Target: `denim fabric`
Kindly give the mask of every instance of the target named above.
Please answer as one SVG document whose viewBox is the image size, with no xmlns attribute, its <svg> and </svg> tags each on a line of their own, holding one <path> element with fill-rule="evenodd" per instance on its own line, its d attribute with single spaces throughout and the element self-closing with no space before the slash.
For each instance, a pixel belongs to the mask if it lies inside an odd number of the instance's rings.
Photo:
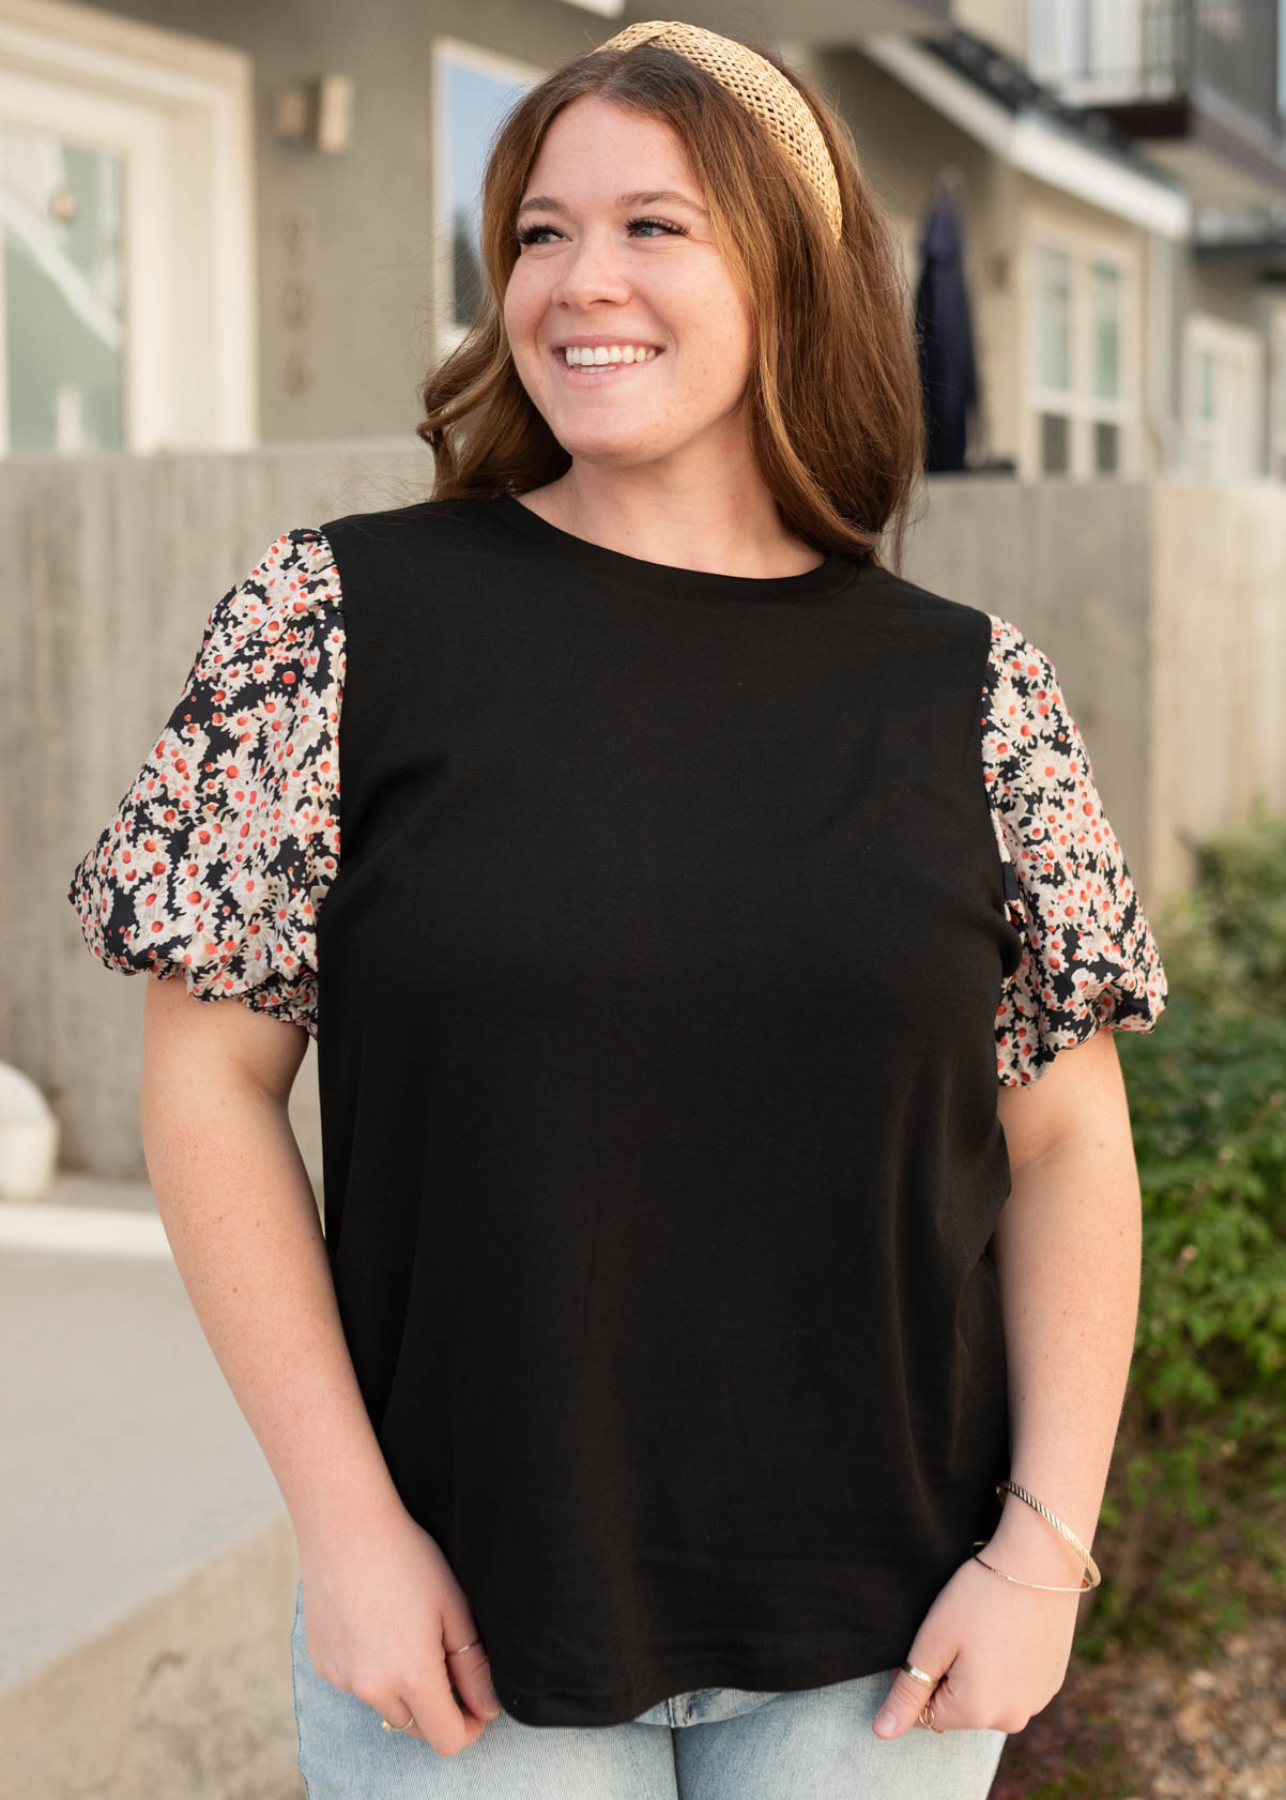
<svg viewBox="0 0 1286 1800">
<path fill-rule="evenodd" d="M 426 1741 L 383 1730 L 378 1710 L 315 1674 L 308 1657 L 299 1584 L 291 1644 L 299 1764 L 308 1800 L 620 1800 L 986 1800 L 1007 1737 L 1003 1731 L 984 1729 L 935 1733 L 916 1727 L 890 1744 L 875 1738 L 870 1725 L 892 1682 L 892 1670 L 807 1690 L 775 1694 L 720 1687 L 691 1690 L 660 1701 L 631 1722 L 607 1727 L 531 1727 L 502 1711 L 480 1738 L 453 1757 L 439 1756 Z"/>
</svg>

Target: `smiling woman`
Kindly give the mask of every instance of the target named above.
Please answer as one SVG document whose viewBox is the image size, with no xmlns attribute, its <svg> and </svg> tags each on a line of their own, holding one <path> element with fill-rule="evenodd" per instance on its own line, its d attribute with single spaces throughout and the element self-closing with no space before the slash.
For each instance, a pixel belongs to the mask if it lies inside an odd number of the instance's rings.
<svg viewBox="0 0 1286 1800">
<path fill-rule="evenodd" d="M 660 1800 L 863 1794 L 870 1800 L 983 1800 L 1005 1742 L 1061 1685 L 1132 1346 L 1138 1195 L 1119 1073 L 1103 1028 L 1150 1031 L 1167 1000 L 1160 959 L 1051 660 L 1011 621 L 905 581 L 878 557 L 918 477 L 923 432 L 910 310 L 887 227 L 833 111 L 774 59 L 694 27 L 650 21 L 526 93 L 498 136 L 483 192 L 488 301 L 468 338 L 423 387 L 438 480 L 431 500 L 285 530 L 213 608 L 185 691 L 68 889 L 90 946 L 107 966 L 183 984 L 152 1019 L 153 1104 L 171 1123 L 157 1170 L 184 1278 L 288 1499 L 303 1571 L 291 1644 L 300 1758 L 310 1800 Z M 273 1049 L 277 1077 L 200 1092 L 231 1046 L 187 1000 L 244 1003 L 318 1042 L 326 1256 L 279 1130 L 290 1054 Z"/>
<path fill-rule="evenodd" d="M 465 341 L 423 382 L 421 436 L 435 450 L 437 500 L 505 491 L 590 540 L 668 564 L 767 576 L 809 567 L 828 551 L 879 561 L 886 542 L 896 564 L 923 465 L 923 424 L 912 306 L 887 212 L 862 175 L 848 127 L 805 80 L 767 52 L 754 66 L 771 117 L 789 114 L 790 155 L 735 89 L 754 97 L 747 51 L 736 45 L 731 87 L 708 71 L 729 63 L 716 34 L 635 26 L 524 94 L 499 131 L 484 182 L 481 246 L 488 295 Z M 656 348 L 639 377 L 637 359 L 604 376 L 568 373 L 565 344 Z M 687 32 L 712 46 L 706 66 L 671 46 Z"/>
</svg>

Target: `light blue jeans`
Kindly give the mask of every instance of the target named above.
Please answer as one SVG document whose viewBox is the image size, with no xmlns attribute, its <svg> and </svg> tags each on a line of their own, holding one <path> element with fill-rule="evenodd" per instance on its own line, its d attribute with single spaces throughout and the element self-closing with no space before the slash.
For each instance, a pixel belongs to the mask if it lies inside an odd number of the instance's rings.
<svg viewBox="0 0 1286 1800">
<path fill-rule="evenodd" d="M 520 1723 L 502 1709 L 477 1740 L 453 1756 L 439 1756 L 426 1741 L 383 1730 L 378 1709 L 317 1675 L 308 1657 L 299 1582 L 291 1643 L 299 1764 L 308 1800 L 493 1800 L 986 1800 L 1007 1737 L 1003 1731 L 984 1729 L 933 1732 L 916 1726 L 889 1743 L 875 1737 L 871 1725 L 893 1679 L 894 1670 L 796 1692 L 769 1693 L 722 1687 L 694 1690 L 662 1700 L 632 1721 L 608 1727 L 535 1727 Z"/>
</svg>

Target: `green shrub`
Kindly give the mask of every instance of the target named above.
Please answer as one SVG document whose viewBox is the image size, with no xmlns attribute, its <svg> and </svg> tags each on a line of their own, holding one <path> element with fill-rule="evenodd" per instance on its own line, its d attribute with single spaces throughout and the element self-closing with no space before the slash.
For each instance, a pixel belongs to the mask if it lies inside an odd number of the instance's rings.
<svg viewBox="0 0 1286 1800">
<path fill-rule="evenodd" d="M 1213 1010 L 1238 1014 L 1251 1011 L 1278 1018 L 1286 1017 L 1286 816 L 1274 814 L 1257 798 L 1245 822 L 1192 847 L 1196 876 L 1191 891 L 1172 896 L 1156 929 L 1170 985 Z"/>
<path fill-rule="evenodd" d="M 1143 1200 L 1142 1290 L 1135 1353 L 1096 1549 L 1105 1578 L 1083 1618 L 1077 1649 L 1093 1657 L 1113 1638 L 1133 1647 L 1163 1635 L 1195 1645 L 1247 1617 L 1247 1568 L 1270 1590 L 1286 1582 L 1286 1548 L 1280 1528 L 1286 1513 L 1286 823 L 1257 808 L 1250 823 L 1201 847 L 1195 891 L 1177 898 L 1153 924 L 1170 986 L 1170 1004 L 1153 1034 L 1118 1034 Z"/>
</svg>

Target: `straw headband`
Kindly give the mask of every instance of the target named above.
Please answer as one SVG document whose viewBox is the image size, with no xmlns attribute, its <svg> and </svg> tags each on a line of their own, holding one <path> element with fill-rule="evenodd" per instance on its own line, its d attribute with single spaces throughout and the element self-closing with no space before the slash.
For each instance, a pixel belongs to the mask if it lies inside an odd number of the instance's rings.
<svg viewBox="0 0 1286 1800">
<path fill-rule="evenodd" d="M 815 115 L 792 82 L 767 60 L 739 42 L 683 21 L 651 21 L 632 24 L 597 46 L 598 50 L 614 49 L 627 50 L 647 42 L 658 42 L 682 55 L 717 79 L 761 122 L 813 187 L 838 243 L 842 228 L 842 207 L 835 169 Z"/>
</svg>

